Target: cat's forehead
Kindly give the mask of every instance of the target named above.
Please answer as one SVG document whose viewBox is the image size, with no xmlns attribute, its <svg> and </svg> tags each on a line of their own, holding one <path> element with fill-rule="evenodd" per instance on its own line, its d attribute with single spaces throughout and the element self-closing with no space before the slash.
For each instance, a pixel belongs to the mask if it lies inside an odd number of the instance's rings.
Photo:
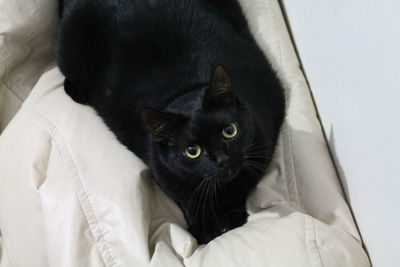
<svg viewBox="0 0 400 267">
<path fill-rule="evenodd" d="M 222 110 L 210 112 L 210 111 L 207 112 L 203 110 L 199 110 L 198 114 L 194 114 L 192 118 L 191 117 L 185 128 L 186 134 L 191 138 L 195 139 L 204 138 L 204 136 L 209 136 L 215 133 L 215 132 L 219 133 L 222 127 L 228 124 L 233 122 L 237 122 L 238 118 L 237 119 L 234 112 L 225 110 L 225 111 Z"/>
<path fill-rule="evenodd" d="M 234 108 L 221 108 L 219 109 L 209 110 L 205 110 L 203 109 L 198 111 L 197 115 L 194 119 L 193 122 L 199 124 L 213 126 L 211 125 L 216 125 L 229 123 L 233 120 L 238 117 L 237 110 Z"/>
</svg>

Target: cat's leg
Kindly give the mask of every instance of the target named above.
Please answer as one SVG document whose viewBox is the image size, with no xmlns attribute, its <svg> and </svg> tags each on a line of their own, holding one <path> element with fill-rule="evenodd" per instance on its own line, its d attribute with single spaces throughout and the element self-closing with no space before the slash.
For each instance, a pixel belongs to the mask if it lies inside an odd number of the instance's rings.
<svg viewBox="0 0 400 267">
<path fill-rule="evenodd" d="M 246 210 L 247 209 L 236 209 L 228 211 L 227 211 L 225 224 L 220 227 L 222 232 L 226 232 L 227 231 L 241 226 L 247 222 L 248 214 Z"/>
<path fill-rule="evenodd" d="M 241 226 L 247 222 L 248 215 L 245 208 L 234 208 L 236 209 L 220 211 L 216 214 L 211 215 L 211 214 L 204 215 L 204 218 L 200 217 L 197 221 L 192 224 L 189 224 L 189 228 L 188 230 L 197 240 L 199 244 L 205 244 L 222 234 L 228 231 Z"/>
<path fill-rule="evenodd" d="M 64 89 L 67 94 L 76 102 L 83 104 L 86 104 L 87 102 L 87 97 L 85 93 L 83 88 L 77 84 L 72 83 L 67 77 L 64 82 Z"/>
<path fill-rule="evenodd" d="M 191 225 L 189 225 L 188 231 L 195 237 L 198 242 L 198 244 L 206 244 L 215 238 L 223 233 L 219 227 L 213 223 L 205 222 L 198 222 L 198 223 Z"/>
</svg>

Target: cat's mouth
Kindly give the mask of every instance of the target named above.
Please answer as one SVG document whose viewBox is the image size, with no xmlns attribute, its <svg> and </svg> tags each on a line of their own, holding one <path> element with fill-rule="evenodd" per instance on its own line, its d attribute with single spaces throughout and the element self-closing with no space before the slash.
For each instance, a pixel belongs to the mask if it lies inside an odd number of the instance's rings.
<svg viewBox="0 0 400 267">
<path fill-rule="evenodd" d="M 221 173 L 221 174 L 219 178 L 222 182 L 229 182 L 235 179 L 238 174 L 239 174 L 240 168 L 232 169 L 233 168 L 229 168 L 225 170 Z"/>
<path fill-rule="evenodd" d="M 227 183 L 233 180 L 238 176 L 241 169 L 241 165 L 240 167 L 234 168 L 228 168 L 221 170 L 218 173 L 210 174 L 205 175 L 204 178 L 206 180 L 215 180 L 221 183 Z"/>
</svg>

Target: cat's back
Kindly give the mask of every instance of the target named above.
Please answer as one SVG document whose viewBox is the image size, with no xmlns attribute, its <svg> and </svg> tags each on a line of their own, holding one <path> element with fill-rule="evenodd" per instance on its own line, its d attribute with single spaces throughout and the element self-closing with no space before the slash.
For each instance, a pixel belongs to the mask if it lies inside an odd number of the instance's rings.
<svg viewBox="0 0 400 267">
<path fill-rule="evenodd" d="M 162 103 L 188 89 L 204 88 L 209 82 L 212 69 L 218 64 L 224 65 L 232 78 L 232 82 L 242 98 L 257 107 L 265 106 L 268 99 L 282 98 L 279 82 L 269 63 L 250 34 L 245 18 L 237 1 L 233 0 L 118 0 L 112 1 L 102 0 L 65 0 L 58 38 L 57 55 L 59 66 L 65 76 L 79 87 L 85 88 L 94 97 L 115 95 L 118 102 L 134 95 L 137 106 L 142 105 L 162 109 Z M 105 100 L 100 98 L 99 103 Z"/>
<path fill-rule="evenodd" d="M 222 49 L 233 45 L 239 46 L 241 33 L 247 34 L 247 28 L 239 6 L 235 0 L 136 0 L 94 1 L 64 0 L 60 2 L 62 15 L 58 39 L 57 52 L 58 62 L 63 73 L 72 79 L 77 80 L 89 79 L 91 83 L 83 85 L 99 88 L 103 86 L 134 87 L 136 92 L 144 94 L 155 91 L 159 94 L 168 93 L 159 88 L 187 88 L 194 84 L 208 83 L 211 68 L 217 63 L 225 62 L 229 65 L 228 59 L 233 56 L 229 49 Z"/>
<path fill-rule="evenodd" d="M 266 58 L 251 35 L 244 16 L 237 0 L 60 0 L 61 19 L 59 28 L 57 44 L 57 60 L 62 73 L 66 76 L 65 89 L 72 98 L 75 90 L 82 102 L 93 106 L 110 127 L 118 132 L 120 125 L 130 125 L 131 130 L 125 139 L 120 133 L 119 139 L 143 158 L 146 151 L 140 144 L 146 143 L 145 133 L 141 126 L 138 109 L 142 106 L 163 110 L 168 102 L 190 90 L 203 90 L 209 86 L 212 70 L 220 63 L 226 68 L 231 78 L 233 86 L 243 101 L 251 107 L 251 111 L 258 120 L 270 112 L 278 128 L 284 116 L 284 96 L 280 83 Z M 130 145 L 130 140 L 137 140 Z"/>
</svg>

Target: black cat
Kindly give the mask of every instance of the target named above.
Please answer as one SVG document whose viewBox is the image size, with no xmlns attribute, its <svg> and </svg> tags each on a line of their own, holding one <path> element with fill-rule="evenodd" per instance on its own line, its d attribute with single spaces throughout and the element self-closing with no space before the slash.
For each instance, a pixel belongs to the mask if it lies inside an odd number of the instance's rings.
<svg viewBox="0 0 400 267">
<path fill-rule="evenodd" d="M 206 243 L 227 230 L 240 226 L 246 222 L 247 216 L 245 206 L 246 198 L 259 181 L 271 159 L 285 112 L 284 90 L 266 58 L 251 35 L 238 1 L 232 0 L 65 0 L 60 5 L 61 18 L 58 35 L 57 56 L 59 66 L 65 77 L 65 90 L 75 101 L 92 106 L 104 120 L 120 141 L 143 160 L 149 166 L 156 182 L 181 208 L 189 225 L 189 230 L 200 243 Z"/>
</svg>

